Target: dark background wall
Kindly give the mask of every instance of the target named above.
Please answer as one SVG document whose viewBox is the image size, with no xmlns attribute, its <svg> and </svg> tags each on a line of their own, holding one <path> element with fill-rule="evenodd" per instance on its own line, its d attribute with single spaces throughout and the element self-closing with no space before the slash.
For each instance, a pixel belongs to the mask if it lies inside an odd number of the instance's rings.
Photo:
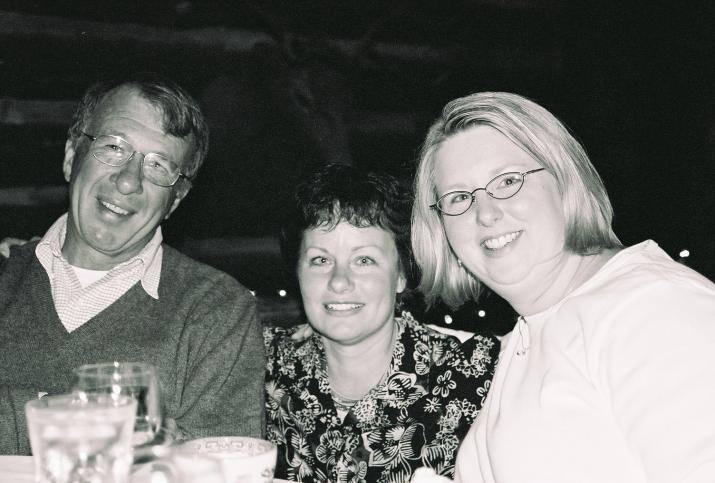
<svg viewBox="0 0 715 483">
<path fill-rule="evenodd" d="M 66 128 L 75 102 L 91 81 L 130 70 L 154 70 L 168 74 L 190 90 L 204 106 L 213 132 L 209 158 L 188 198 L 165 226 L 165 238 L 172 244 L 231 273 L 259 294 L 269 315 L 291 319 L 295 312 L 295 294 L 286 283 L 274 237 L 295 179 L 311 163 L 337 160 L 411 177 L 416 154 L 428 126 L 448 99 L 482 90 L 508 90 L 533 98 L 560 117 L 585 145 L 608 188 L 616 212 L 615 229 L 626 245 L 653 238 L 675 259 L 686 248 L 691 255 L 680 260 L 715 279 L 715 198 L 713 191 L 715 156 L 713 2 L 615 2 L 496 0 L 359 2 L 334 0 L 94 2 L 0 1 L 0 234 L 26 237 L 41 234 L 67 206 L 61 167 Z M 493 297 L 452 314 L 455 327 L 474 328 L 474 323 L 501 328 L 511 315 L 501 300 Z M 422 317 L 441 323 L 447 310 L 440 306 Z M 279 288 L 289 289 L 285 299 L 275 295 Z M 485 318 L 474 317 L 477 309 L 486 310 Z"/>
</svg>

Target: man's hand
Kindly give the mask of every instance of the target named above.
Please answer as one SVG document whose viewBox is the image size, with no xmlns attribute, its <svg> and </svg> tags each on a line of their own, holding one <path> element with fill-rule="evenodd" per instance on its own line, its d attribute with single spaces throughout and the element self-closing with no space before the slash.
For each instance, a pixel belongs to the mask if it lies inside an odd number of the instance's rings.
<svg viewBox="0 0 715 483">
<path fill-rule="evenodd" d="M 25 244 L 31 241 L 39 240 L 41 237 L 34 237 L 29 240 L 25 240 L 11 237 L 7 237 L 0 241 L 0 255 L 4 256 L 5 258 L 9 258 L 10 254 L 10 248 L 13 246 L 20 246 Z"/>
<path fill-rule="evenodd" d="M 291 339 L 297 342 L 301 342 L 311 337 L 314 332 L 310 325 L 306 323 L 306 324 L 297 325 L 295 333 L 291 335 Z"/>
</svg>

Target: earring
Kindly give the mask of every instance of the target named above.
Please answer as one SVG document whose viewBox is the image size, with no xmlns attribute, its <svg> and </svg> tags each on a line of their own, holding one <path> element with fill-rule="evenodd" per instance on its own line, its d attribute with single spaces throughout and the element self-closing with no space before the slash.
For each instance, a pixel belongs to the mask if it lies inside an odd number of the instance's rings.
<svg viewBox="0 0 715 483">
<path fill-rule="evenodd" d="M 399 317 L 402 316 L 403 311 L 409 311 L 410 309 L 411 299 L 409 294 L 407 290 L 406 290 L 401 293 L 396 294 L 394 309 L 394 315 Z"/>
<path fill-rule="evenodd" d="M 404 309 L 404 302 L 401 297 L 397 297 L 394 307 L 394 310 L 396 315 L 400 315 Z"/>
</svg>

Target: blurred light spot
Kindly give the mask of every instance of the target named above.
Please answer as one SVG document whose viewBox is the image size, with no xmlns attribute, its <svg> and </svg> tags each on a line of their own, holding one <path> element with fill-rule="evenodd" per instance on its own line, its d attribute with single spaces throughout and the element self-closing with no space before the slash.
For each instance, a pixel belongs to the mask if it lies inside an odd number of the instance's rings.
<svg viewBox="0 0 715 483">
<path fill-rule="evenodd" d="M 256 291 L 252 290 L 250 290 L 251 295 L 256 296 Z"/>
<path fill-rule="evenodd" d="M 682 258 L 686 258 L 690 256 L 690 254 L 689 250 L 685 249 L 679 253 L 679 257 Z"/>
<path fill-rule="evenodd" d="M 444 320 L 446 324 L 451 324 L 453 322 L 453 318 L 448 314 L 444 316 Z"/>
<path fill-rule="evenodd" d="M 486 312 L 483 310 L 479 310 L 478 312 L 478 316 L 483 318 L 484 317 L 486 316 Z"/>
<path fill-rule="evenodd" d="M 278 295 L 281 297 L 285 297 L 287 294 L 287 292 L 285 290 L 281 289 L 278 291 Z"/>
</svg>

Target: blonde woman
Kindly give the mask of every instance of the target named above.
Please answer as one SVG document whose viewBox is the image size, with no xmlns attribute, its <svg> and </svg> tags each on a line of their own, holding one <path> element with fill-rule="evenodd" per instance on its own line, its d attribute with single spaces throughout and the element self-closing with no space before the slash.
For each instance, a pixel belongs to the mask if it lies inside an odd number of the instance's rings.
<svg viewBox="0 0 715 483">
<path fill-rule="evenodd" d="M 702 482 L 715 480 L 715 285 L 698 273 L 671 260 L 652 240 L 624 248 L 611 228 L 612 208 L 602 182 L 581 145 L 549 111 L 529 100 L 515 94 L 484 92 L 451 101 L 427 134 L 417 174 L 412 238 L 415 255 L 423 273 L 420 287 L 431 301 L 438 297 L 453 306 L 478 297 L 483 284 L 507 300 L 520 316 L 514 330 L 503 339 L 499 362 L 486 404 L 460 449 L 455 479 L 464 482 L 552 482 Z"/>
</svg>

